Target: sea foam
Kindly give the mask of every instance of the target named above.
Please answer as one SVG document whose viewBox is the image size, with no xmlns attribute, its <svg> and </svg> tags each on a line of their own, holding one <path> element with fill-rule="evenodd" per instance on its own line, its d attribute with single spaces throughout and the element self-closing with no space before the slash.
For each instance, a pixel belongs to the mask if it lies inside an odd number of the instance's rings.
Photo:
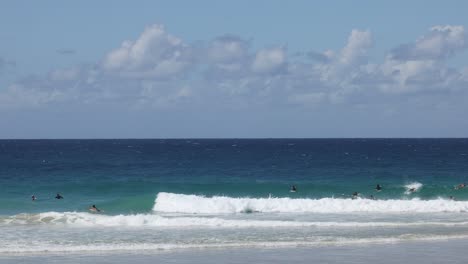
<svg viewBox="0 0 468 264">
<path fill-rule="evenodd" d="M 157 196 L 153 210 L 157 212 L 174 213 L 205 214 L 219 214 L 261 212 L 266 213 L 341 213 L 362 212 L 385 213 L 424 213 L 447 212 L 468 212 L 468 202 L 464 201 L 454 201 L 441 199 L 429 200 L 412 199 L 410 200 L 381 200 L 359 199 L 343 199 L 331 198 L 313 199 L 271 198 L 237 198 L 221 196 L 208 197 L 196 195 L 190 195 L 160 192 Z"/>
<path fill-rule="evenodd" d="M 413 182 L 404 186 L 406 189 L 405 194 L 410 194 L 414 192 L 418 192 L 423 186 L 423 184 L 418 182 Z"/>
<path fill-rule="evenodd" d="M 353 227 L 351 228 L 382 227 L 425 226 L 467 226 L 468 222 L 428 222 L 424 221 L 408 222 L 395 221 L 391 222 L 379 221 L 364 222 L 354 221 L 306 221 L 284 220 L 237 219 L 227 219 L 219 217 L 207 217 L 199 216 L 195 217 L 179 216 L 170 216 L 170 217 L 151 214 L 115 215 L 99 215 L 90 213 L 78 212 L 47 212 L 35 214 L 22 214 L 0 218 L 0 225 L 65 225 L 91 227 L 171 227 L 179 228 L 190 227 L 225 228 L 272 227 L 306 227 L 329 228 L 340 228 Z"/>
</svg>

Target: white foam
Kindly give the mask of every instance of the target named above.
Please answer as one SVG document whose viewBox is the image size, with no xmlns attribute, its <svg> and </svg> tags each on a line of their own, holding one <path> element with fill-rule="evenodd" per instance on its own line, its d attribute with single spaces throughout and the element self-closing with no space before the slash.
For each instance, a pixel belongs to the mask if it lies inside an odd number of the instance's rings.
<svg viewBox="0 0 468 264">
<path fill-rule="evenodd" d="M 424 213 L 447 212 L 468 212 L 468 202 L 462 201 L 454 201 L 441 199 L 431 200 L 421 200 L 417 199 L 405 200 L 338 199 L 334 198 L 312 199 L 271 198 L 236 198 L 220 196 L 210 197 L 169 193 L 158 193 L 153 210 L 157 212 L 174 213 L 205 214 L 218 214 L 252 212 L 277 213 L 341 213 L 362 212 L 385 213 Z"/>
<path fill-rule="evenodd" d="M 283 220 L 228 219 L 217 217 L 167 217 L 158 215 L 150 214 L 118 215 L 113 216 L 107 215 L 98 215 L 89 213 L 69 212 L 47 212 L 36 214 L 21 214 L 1 219 L 0 224 L 7 225 L 31 225 L 38 224 L 61 225 L 95 227 L 197 227 L 220 228 L 237 228 L 260 227 L 329 227 L 339 228 L 342 227 L 392 227 L 415 226 L 426 226 L 430 225 L 437 226 L 459 226 L 468 225 L 468 222 L 430 222 L 424 221 L 402 222 L 363 222 L 351 221 L 347 222 L 327 221 L 305 221 Z"/>
<path fill-rule="evenodd" d="M 405 241 L 433 241 L 455 239 L 466 239 L 468 236 L 464 235 L 456 235 L 446 236 L 442 235 L 420 236 L 409 236 L 404 235 L 393 237 L 381 237 L 361 239 L 356 239 L 342 238 L 338 237 L 333 240 L 317 237 L 317 241 L 271 242 L 252 242 L 230 243 L 217 243 L 177 244 L 170 244 L 166 243 L 162 244 L 157 243 L 153 244 L 149 243 L 129 243 L 109 244 L 63 245 L 58 246 L 54 244 L 43 243 L 42 245 L 24 245 L 20 244 L 8 246 L 0 247 L 0 253 L 4 254 L 13 253 L 45 253 L 68 252 L 86 252 L 117 251 L 136 251 L 159 250 L 193 249 L 208 248 L 238 248 L 255 247 L 260 248 L 264 247 L 271 248 L 279 248 L 305 246 L 343 245 L 370 244 L 380 244 L 393 243 Z"/>
<path fill-rule="evenodd" d="M 412 193 L 417 192 L 422 188 L 423 184 L 418 182 L 413 182 L 404 186 L 406 189 L 405 194 L 407 194 L 407 195 Z"/>
</svg>

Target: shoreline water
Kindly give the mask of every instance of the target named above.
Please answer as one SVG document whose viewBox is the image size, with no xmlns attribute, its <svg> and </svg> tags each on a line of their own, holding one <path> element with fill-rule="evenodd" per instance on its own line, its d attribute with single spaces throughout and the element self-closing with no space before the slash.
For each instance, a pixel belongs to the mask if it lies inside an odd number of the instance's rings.
<svg viewBox="0 0 468 264">
<path fill-rule="evenodd" d="M 25 264 L 40 263 L 59 263 L 63 264 L 80 262 L 87 263 L 131 263 L 135 264 L 146 263 L 192 263 L 196 264 L 227 263 L 266 263 L 270 264 L 279 263 L 406 263 L 466 263 L 468 259 L 465 253 L 468 242 L 468 238 L 454 239 L 434 241 L 410 241 L 386 243 L 350 245 L 329 245 L 268 248 L 270 247 L 236 248 L 184 249 L 168 250 L 144 251 L 100 252 L 49 253 L 45 252 L 32 254 L 0 254 L 0 263 L 21 263 Z"/>
</svg>

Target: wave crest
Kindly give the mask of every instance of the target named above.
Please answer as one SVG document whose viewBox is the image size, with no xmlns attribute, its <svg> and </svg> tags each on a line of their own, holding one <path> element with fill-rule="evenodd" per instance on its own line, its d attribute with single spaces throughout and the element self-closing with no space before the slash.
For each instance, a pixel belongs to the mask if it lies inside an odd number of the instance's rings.
<svg viewBox="0 0 468 264">
<path fill-rule="evenodd" d="M 254 212 L 273 213 L 343 213 L 362 212 L 385 213 L 425 213 L 448 212 L 468 212 L 468 202 L 447 200 L 442 199 L 428 200 L 413 199 L 409 200 L 393 200 L 347 199 L 326 198 L 318 199 L 266 198 L 236 198 L 220 196 L 208 197 L 196 195 L 191 195 L 168 193 L 162 192 L 157 195 L 153 209 L 155 212 L 174 213 L 205 214 L 221 214 Z"/>
</svg>

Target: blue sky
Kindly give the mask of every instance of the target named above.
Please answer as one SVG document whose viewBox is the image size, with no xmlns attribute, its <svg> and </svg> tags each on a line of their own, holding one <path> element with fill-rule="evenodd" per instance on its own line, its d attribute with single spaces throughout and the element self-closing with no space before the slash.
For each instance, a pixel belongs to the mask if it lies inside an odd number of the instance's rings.
<svg viewBox="0 0 468 264">
<path fill-rule="evenodd" d="M 467 17 L 468 3 L 464 1 L 324 1 L 160 1 L 82 1 L 71 3 L 60 1 L 3 1 L 0 12 L 0 138 L 123 138 L 224 137 L 468 137 L 468 56 Z"/>
</svg>

